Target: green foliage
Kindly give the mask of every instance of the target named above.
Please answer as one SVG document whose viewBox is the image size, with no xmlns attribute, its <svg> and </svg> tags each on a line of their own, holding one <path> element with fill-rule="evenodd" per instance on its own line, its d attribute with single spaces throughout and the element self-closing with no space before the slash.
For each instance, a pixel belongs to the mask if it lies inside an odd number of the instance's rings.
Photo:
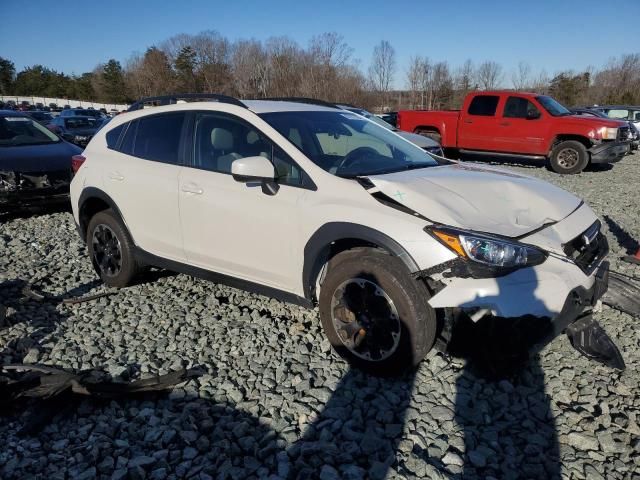
<svg viewBox="0 0 640 480">
<path fill-rule="evenodd" d="M 7 59 L 0 57 L 0 94 L 7 95 L 13 93 L 13 86 L 15 74 L 15 68 L 14 63 Z"/>
<path fill-rule="evenodd" d="M 102 77 L 103 93 L 103 100 L 107 102 L 120 103 L 127 101 L 126 89 L 123 70 L 119 62 L 114 59 L 110 59 L 104 66 L 101 73 Z"/>
</svg>

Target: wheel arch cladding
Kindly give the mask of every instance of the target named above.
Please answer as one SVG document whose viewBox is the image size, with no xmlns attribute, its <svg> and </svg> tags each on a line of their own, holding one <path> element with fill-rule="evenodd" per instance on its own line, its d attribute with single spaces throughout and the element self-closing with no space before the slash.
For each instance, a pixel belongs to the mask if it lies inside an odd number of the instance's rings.
<svg viewBox="0 0 640 480">
<path fill-rule="evenodd" d="M 331 222 L 320 227 L 310 238 L 304 248 L 304 263 L 302 276 L 304 297 L 312 301 L 314 294 L 314 287 L 323 266 L 329 259 L 338 253 L 357 247 L 375 247 L 380 248 L 397 257 L 403 262 L 410 272 L 418 271 L 419 267 L 411 256 L 398 242 L 382 232 L 363 225 L 346 222 Z"/>
<path fill-rule="evenodd" d="M 87 233 L 87 228 L 92 217 L 97 213 L 104 210 L 112 209 L 120 218 L 124 223 L 124 219 L 118 207 L 111 197 L 100 189 L 93 187 L 86 187 L 81 193 L 78 204 L 79 210 L 79 226 L 83 241 L 86 237 Z"/>
</svg>

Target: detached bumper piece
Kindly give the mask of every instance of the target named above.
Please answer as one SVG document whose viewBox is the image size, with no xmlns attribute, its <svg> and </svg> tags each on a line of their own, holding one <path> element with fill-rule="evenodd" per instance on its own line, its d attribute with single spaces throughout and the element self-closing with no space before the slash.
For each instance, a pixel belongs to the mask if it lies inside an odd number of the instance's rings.
<svg viewBox="0 0 640 480">
<path fill-rule="evenodd" d="M 579 319 L 567 327 L 566 332 L 572 346 L 583 355 L 592 360 L 596 361 L 614 369 L 621 370 L 625 370 L 625 364 L 619 350 L 603 328 L 598 323 L 590 314 Z"/>
<path fill-rule="evenodd" d="M 590 148 L 589 151 L 591 154 L 591 163 L 613 163 L 621 160 L 627 153 L 630 149 L 630 142 L 611 141 L 601 143 Z"/>
<path fill-rule="evenodd" d="M 609 285 L 609 289 L 602 299 L 603 303 L 607 305 L 630 315 L 636 318 L 640 318 L 640 280 L 635 279 L 625 275 L 615 272 L 610 272 Z"/>
</svg>

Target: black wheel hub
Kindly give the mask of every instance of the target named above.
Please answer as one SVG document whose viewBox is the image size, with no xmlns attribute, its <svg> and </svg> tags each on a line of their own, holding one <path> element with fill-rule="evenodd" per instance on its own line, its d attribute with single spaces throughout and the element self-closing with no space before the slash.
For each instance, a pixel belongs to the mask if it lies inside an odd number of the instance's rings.
<svg viewBox="0 0 640 480">
<path fill-rule="evenodd" d="M 108 276 L 115 276 L 119 274 L 122 268 L 122 255 L 120 243 L 114 231 L 108 225 L 100 224 L 95 227 L 92 236 L 92 241 L 93 261 L 101 273 Z"/>
<path fill-rule="evenodd" d="M 367 279 L 359 278 L 353 278 L 342 283 L 335 291 L 332 297 L 331 309 L 333 325 L 338 336 L 343 345 L 352 353 L 360 358 L 371 361 L 382 361 L 390 357 L 396 350 L 400 342 L 401 327 L 397 309 L 388 294 L 375 282 Z"/>
</svg>

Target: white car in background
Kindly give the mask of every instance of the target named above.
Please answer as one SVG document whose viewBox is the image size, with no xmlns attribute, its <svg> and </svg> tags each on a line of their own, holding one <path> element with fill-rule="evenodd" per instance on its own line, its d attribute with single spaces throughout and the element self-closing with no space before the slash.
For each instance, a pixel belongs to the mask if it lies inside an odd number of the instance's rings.
<svg viewBox="0 0 640 480">
<path fill-rule="evenodd" d="M 417 134 L 403 131 L 390 124 L 378 116 L 371 113 L 366 110 L 349 105 L 337 104 L 337 107 L 356 113 L 379 125 L 392 131 L 421 148 L 428 152 L 441 157 L 444 157 L 444 153 L 440 144 L 431 138 Z"/>
<path fill-rule="evenodd" d="M 483 318 L 533 318 L 559 332 L 593 306 L 606 289 L 607 245 L 594 212 L 577 197 L 544 181 L 490 167 L 470 166 L 436 158 L 392 132 L 351 112 L 321 105 L 284 101 L 243 101 L 220 95 L 196 95 L 190 103 L 176 104 L 177 96 L 152 99 L 162 106 L 140 109 L 144 101 L 135 104 L 130 112 L 117 116 L 94 136 L 81 156 L 74 157 L 75 176 L 71 186 L 73 215 L 97 273 L 108 286 L 126 287 L 145 266 L 153 266 L 184 272 L 311 307 L 318 304 L 322 325 L 334 349 L 355 365 L 374 373 L 394 374 L 417 364 L 429 352 L 442 325 L 462 315 L 476 322 Z"/>
</svg>

